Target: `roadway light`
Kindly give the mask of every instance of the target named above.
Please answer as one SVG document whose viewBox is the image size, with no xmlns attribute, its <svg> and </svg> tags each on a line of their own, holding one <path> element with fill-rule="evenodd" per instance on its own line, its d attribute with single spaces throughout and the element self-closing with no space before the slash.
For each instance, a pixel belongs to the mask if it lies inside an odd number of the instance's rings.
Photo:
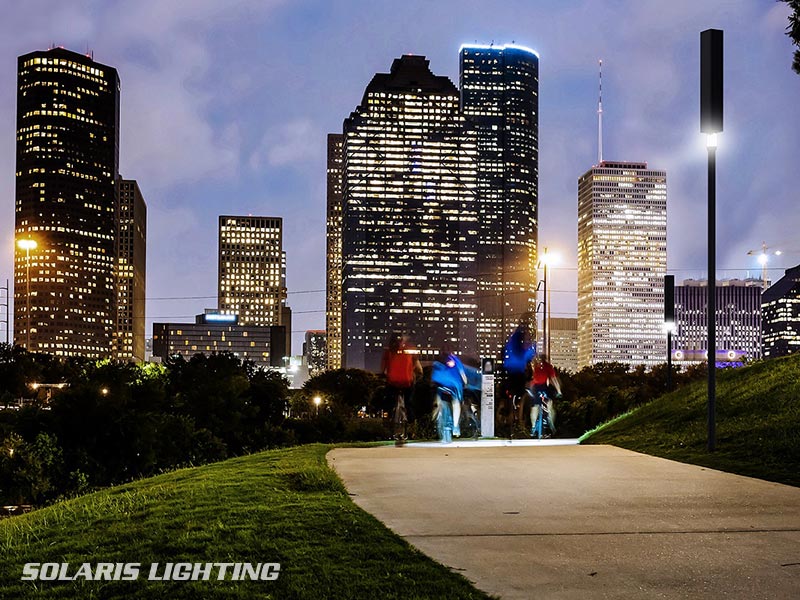
<svg viewBox="0 0 800 600">
<path fill-rule="evenodd" d="M 21 249 L 25 250 L 26 254 L 26 329 L 26 351 L 30 352 L 30 269 L 30 251 L 35 249 L 38 246 L 36 241 L 29 238 L 27 239 L 21 239 L 17 241 L 17 246 Z"/>
<path fill-rule="evenodd" d="M 103 387 L 100 391 L 103 396 L 107 396 L 109 394 L 109 390 L 107 387 Z"/>
<path fill-rule="evenodd" d="M 543 290 L 545 298 L 543 304 L 543 337 L 542 339 L 544 350 L 550 360 L 550 336 L 549 332 L 550 328 L 550 291 L 547 284 L 548 278 L 548 270 L 554 265 L 560 263 L 560 256 L 556 253 L 547 252 L 549 248 L 545 247 L 539 261 L 539 266 L 543 267 L 544 272 L 543 285 Z"/>
<path fill-rule="evenodd" d="M 319 412 L 319 407 L 322 401 L 321 397 L 316 395 L 313 399 L 316 408 L 316 412 L 317 416 Z"/>
<path fill-rule="evenodd" d="M 708 322 L 708 392 L 707 411 L 708 433 L 707 448 L 709 452 L 714 452 L 716 444 L 716 376 L 715 372 L 716 334 L 716 158 L 717 134 L 723 132 L 723 30 L 709 29 L 700 33 L 700 132 L 707 134 L 708 172 L 708 296 L 707 306 Z"/>
</svg>

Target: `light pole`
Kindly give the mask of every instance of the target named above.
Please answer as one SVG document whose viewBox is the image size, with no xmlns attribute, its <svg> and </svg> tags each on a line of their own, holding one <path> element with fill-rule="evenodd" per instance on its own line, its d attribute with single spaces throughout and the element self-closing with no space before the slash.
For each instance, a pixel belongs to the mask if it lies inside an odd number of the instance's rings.
<svg viewBox="0 0 800 600">
<path fill-rule="evenodd" d="M 717 134 L 723 132 L 723 31 L 714 29 L 701 31 L 701 71 L 700 84 L 701 132 L 707 134 L 708 166 L 708 308 L 708 394 L 707 413 L 708 431 L 707 450 L 712 453 L 715 449 L 715 404 L 716 398 L 715 379 L 716 357 L 716 257 L 715 246 L 716 242 L 715 225 L 716 201 L 716 158 Z"/>
<path fill-rule="evenodd" d="M 37 247 L 36 241 L 31 239 L 22 239 L 17 242 L 18 247 L 25 250 L 26 254 L 26 329 L 26 351 L 30 352 L 30 314 L 31 310 L 30 305 L 30 251 Z"/>
<path fill-rule="evenodd" d="M 672 334 L 675 329 L 674 290 L 674 275 L 664 275 L 664 296 L 665 300 L 664 319 L 664 328 L 667 334 L 667 365 L 666 388 L 668 392 L 671 391 L 672 383 Z"/>
<path fill-rule="evenodd" d="M 548 249 L 546 246 L 540 259 L 540 264 L 543 268 L 544 273 L 543 282 L 543 294 L 544 298 L 543 305 L 543 350 L 550 359 L 550 316 L 551 312 L 550 291 L 547 284 L 548 278 L 548 272 L 550 267 L 558 262 L 558 256 L 552 253 L 548 253 Z"/>
<path fill-rule="evenodd" d="M 317 417 L 319 413 L 319 407 L 322 401 L 321 397 L 316 395 L 313 399 L 316 409 L 316 413 Z"/>
</svg>

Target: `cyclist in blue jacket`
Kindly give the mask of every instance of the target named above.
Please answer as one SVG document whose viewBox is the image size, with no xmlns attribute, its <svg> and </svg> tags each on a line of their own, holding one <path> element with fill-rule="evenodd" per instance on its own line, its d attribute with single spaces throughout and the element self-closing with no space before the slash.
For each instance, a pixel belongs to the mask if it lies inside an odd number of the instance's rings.
<svg viewBox="0 0 800 600">
<path fill-rule="evenodd" d="M 432 381 L 436 390 L 436 400 L 441 413 L 441 404 L 447 400 L 442 396 L 449 396 L 451 402 L 453 418 L 452 433 L 455 437 L 460 437 L 460 429 L 459 424 L 464 387 L 467 382 L 467 379 L 463 364 L 457 356 L 451 352 L 449 345 L 445 344 L 442 348 L 437 358 L 433 364 Z M 447 423 L 443 427 L 447 430 Z M 445 441 L 447 436 L 442 436 Z"/>
</svg>

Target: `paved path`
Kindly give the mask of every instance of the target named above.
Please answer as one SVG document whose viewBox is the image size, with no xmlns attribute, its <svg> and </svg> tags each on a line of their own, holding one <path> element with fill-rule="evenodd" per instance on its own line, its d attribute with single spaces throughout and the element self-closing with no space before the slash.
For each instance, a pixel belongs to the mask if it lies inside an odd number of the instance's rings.
<svg viewBox="0 0 800 600">
<path fill-rule="evenodd" d="M 484 591 L 505 598 L 593 599 L 598 598 L 800 598 L 800 489 L 655 458 L 609 446 L 415 447 L 411 444 L 404 447 L 344 448 L 329 452 L 328 460 L 343 479 L 355 502 L 423 552 L 460 572 Z"/>
</svg>

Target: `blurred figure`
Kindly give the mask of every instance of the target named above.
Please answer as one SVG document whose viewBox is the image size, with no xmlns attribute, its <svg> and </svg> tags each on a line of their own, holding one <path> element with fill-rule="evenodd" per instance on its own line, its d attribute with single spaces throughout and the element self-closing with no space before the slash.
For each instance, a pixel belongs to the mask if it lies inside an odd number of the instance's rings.
<svg viewBox="0 0 800 600">
<path fill-rule="evenodd" d="M 507 377 L 507 390 L 514 405 L 511 410 L 517 409 L 519 422 L 522 421 L 525 397 L 528 392 L 529 384 L 533 374 L 531 362 L 536 355 L 535 337 L 536 329 L 530 313 L 525 313 L 522 317 L 520 323 L 509 338 L 505 347 L 503 364 Z"/>
<path fill-rule="evenodd" d="M 386 395 L 388 405 L 394 408 L 393 419 L 398 421 L 404 426 L 408 419 L 412 404 L 413 392 L 415 380 L 422 375 L 422 367 L 414 349 L 410 344 L 407 336 L 393 334 L 382 358 L 381 369 L 387 380 Z"/>
<path fill-rule="evenodd" d="M 556 398 L 561 398 L 560 382 L 553 366 L 549 361 L 546 354 L 540 354 L 533 360 L 533 376 L 532 380 L 533 390 L 533 397 L 531 411 L 532 436 L 542 437 L 543 422 L 539 422 L 541 410 L 546 409 L 541 415 L 542 421 L 546 419 L 550 434 L 555 434 L 555 409 L 553 399 L 550 392 L 551 387 L 555 392 Z"/>
<path fill-rule="evenodd" d="M 459 425 L 464 388 L 467 382 L 467 377 L 462 362 L 451 351 L 449 344 L 445 343 L 433 364 L 432 381 L 435 387 L 437 410 L 436 409 L 438 427 L 442 441 L 447 442 L 451 441 L 451 436 L 460 437 Z"/>
</svg>

